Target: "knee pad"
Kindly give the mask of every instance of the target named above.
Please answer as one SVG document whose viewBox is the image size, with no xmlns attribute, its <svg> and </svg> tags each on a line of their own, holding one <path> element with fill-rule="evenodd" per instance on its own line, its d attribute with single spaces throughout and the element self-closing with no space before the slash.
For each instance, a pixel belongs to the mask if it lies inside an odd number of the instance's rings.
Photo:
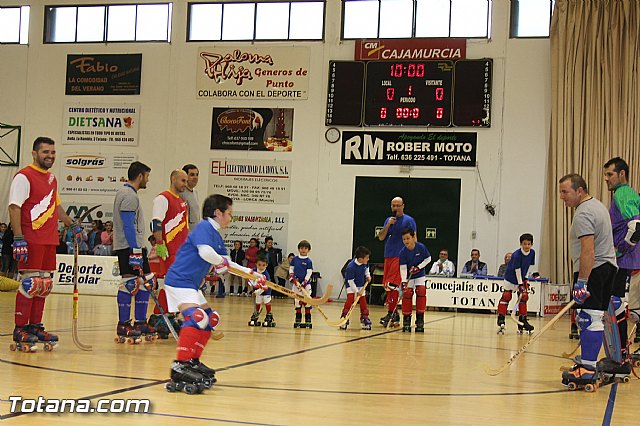
<svg viewBox="0 0 640 426">
<path fill-rule="evenodd" d="M 403 299 L 412 299 L 414 291 L 414 289 L 410 288 L 406 288 L 404 289 L 403 290 Z"/>
<path fill-rule="evenodd" d="M 218 326 L 220 321 L 220 317 L 217 311 L 212 310 L 212 308 L 208 308 L 204 310 L 207 315 L 208 315 L 209 319 L 209 325 L 208 330 L 214 330 Z"/>
<path fill-rule="evenodd" d="M 615 314 L 616 318 L 623 318 L 626 314 L 626 306 L 627 304 L 625 299 L 618 296 L 612 296 L 611 301 Z"/>
<path fill-rule="evenodd" d="M 28 298 L 32 298 L 38 296 L 40 296 L 43 289 L 43 280 L 38 276 L 32 276 L 34 277 L 25 278 L 22 280 L 20 285 L 18 289 L 20 293 L 24 296 Z"/>
<path fill-rule="evenodd" d="M 128 277 L 123 279 L 122 277 L 119 289 L 124 292 L 128 293 L 132 295 L 136 295 L 140 288 L 140 283 L 137 277 Z"/>
<path fill-rule="evenodd" d="M 417 286 L 415 290 L 416 294 L 416 312 L 421 314 L 425 312 L 426 308 L 426 290 L 425 286 Z"/>
<path fill-rule="evenodd" d="M 506 290 L 504 291 L 503 292 L 500 300 L 501 304 L 502 302 L 506 302 L 508 304 L 509 300 L 510 302 L 512 298 L 512 291 L 508 290 Z"/>
<path fill-rule="evenodd" d="M 525 292 L 521 294 L 520 299 L 521 302 L 527 302 L 529 299 L 529 293 L 527 292 Z"/>
<path fill-rule="evenodd" d="M 577 315 L 577 323 L 581 331 L 604 331 L 604 325 L 603 320 L 604 312 L 602 311 L 587 309 L 580 309 Z"/>
<path fill-rule="evenodd" d="M 415 290 L 417 296 L 420 297 L 426 297 L 426 287 L 424 286 L 417 286 Z"/>
<path fill-rule="evenodd" d="M 49 295 L 53 287 L 53 282 L 52 278 L 48 277 L 46 278 L 40 278 L 41 282 L 42 281 L 40 294 L 37 296 L 41 297 L 45 297 Z"/>
<path fill-rule="evenodd" d="M 201 330 L 205 330 L 210 329 L 209 323 L 210 323 L 209 315 L 202 308 L 196 307 L 186 308 L 182 313 L 184 319 L 182 327 L 184 328 L 189 327 L 195 328 Z"/>
</svg>

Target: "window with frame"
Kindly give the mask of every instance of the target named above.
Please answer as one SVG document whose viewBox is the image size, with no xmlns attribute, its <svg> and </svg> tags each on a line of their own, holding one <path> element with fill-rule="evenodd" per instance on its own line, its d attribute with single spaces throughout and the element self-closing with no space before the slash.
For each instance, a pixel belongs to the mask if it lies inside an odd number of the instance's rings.
<svg viewBox="0 0 640 426">
<path fill-rule="evenodd" d="M 72 6 L 45 6 L 45 20 L 44 43 L 135 42 L 170 42 L 171 34 L 172 3 L 158 3 L 156 4 L 123 4 L 111 5 L 103 4 Z"/>
<path fill-rule="evenodd" d="M 379 38 L 428 38 L 432 37 L 445 38 L 449 37 L 466 38 L 489 38 L 491 31 L 491 20 L 492 0 L 342 0 L 342 39 Z"/>
<path fill-rule="evenodd" d="M 281 40 L 320 41 L 324 39 L 325 1 L 303 0 L 286 2 L 276 1 L 245 2 L 188 3 L 187 41 L 268 41 Z"/>
<path fill-rule="evenodd" d="M 0 7 L 0 44 L 28 44 L 28 37 L 30 10 L 30 6 L 16 6 L 14 7 Z"/>
<path fill-rule="evenodd" d="M 511 0 L 510 38 L 548 38 L 550 34 L 550 30 L 551 20 L 555 3 L 555 0 Z"/>
</svg>

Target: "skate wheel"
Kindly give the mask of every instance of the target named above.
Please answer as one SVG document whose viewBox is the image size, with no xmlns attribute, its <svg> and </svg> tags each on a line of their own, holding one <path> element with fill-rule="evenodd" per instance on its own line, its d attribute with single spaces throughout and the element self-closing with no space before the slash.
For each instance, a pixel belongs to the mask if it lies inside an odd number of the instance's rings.
<svg viewBox="0 0 640 426">
<path fill-rule="evenodd" d="M 30 352 L 32 351 L 30 346 L 26 345 L 21 345 L 20 349 L 21 351 L 27 353 L 25 352 Z M 32 350 L 35 351 L 35 349 Z"/>
<path fill-rule="evenodd" d="M 626 376 L 622 379 L 623 384 L 624 383 L 629 383 L 630 381 L 630 377 Z"/>
<path fill-rule="evenodd" d="M 186 394 L 192 395 L 197 393 L 198 391 L 198 387 L 195 385 L 190 383 L 185 385 L 184 385 L 183 389 Z"/>
<path fill-rule="evenodd" d="M 586 384 L 584 389 L 585 389 L 586 392 L 595 392 L 595 391 L 597 387 L 593 384 L 589 383 L 590 384 Z"/>
<path fill-rule="evenodd" d="M 250 322 L 248 322 L 248 326 L 252 326 L 252 323 Z"/>
<path fill-rule="evenodd" d="M 16 351 L 17 347 L 15 343 L 11 343 L 13 344 L 10 344 L 10 350 L 12 351 Z"/>
<path fill-rule="evenodd" d="M 44 345 L 43 346 L 45 351 L 49 352 L 53 350 L 54 346 L 50 343 L 44 343 Z"/>
<path fill-rule="evenodd" d="M 176 390 L 175 383 L 171 382 L 169 382 L 165 384 L 165 389 L 169 392 L 175 392 Z"/>
<path fill-rule="evenodd" d="M 130 338 L 126 338 L 126 343 L 131 345 L 132 344 L 136 343 L 135 342 L 135 340 L 134 339 L 129 337 Z"/>
<path fill-rule="evenodd" d="M 577 387 L 576 383 L 572 382 L 569 382 L 567 386 L 569 391 L 574 391 L 578 388 Z"/>
<path fill-rule="evenodd" d="M 313 328 L 312 324 L 307 324 L 307 328 L 312 329 Z"/>
<path fill-rule="evenodd" d="M 115 337 L 114 340 L 114 341 L 116 344 L 121 343 L 122 343 L 120 338 L 119 337 Z"/>
<path fill-rule="evenodd" d="M 197 393 L 201 393 L 206 389 L 208 389 L 212 386 L 207 387 L 207 385 L 203 383 L 198 383 L 197 386 Z"/>
<path fill-rule="evenodd" d="M 640 367 L 640 360 L 636 360 L 633 362 L 633 366 L 636 367 Z"/>
<path fill-rule="evenodd" d="M 204 388 L 206 389 L 210 389 L 213 385 L 213 381 L 210 379 L 205 379 L 205 381 L 203 383 Z"/>
<path fill-rule="evenodd" d="M 274 323 L 273 321 L 270 326 L 273 327 L 277 326 L 276 325 L 275 321 Z"/>
<path fill-rule="evenodd" d="M 610 382 L 612 378 L 611 376 L 606 376 L 606 375 L 602 377 L 602 382 L 606 384 Z"/>
</svg>

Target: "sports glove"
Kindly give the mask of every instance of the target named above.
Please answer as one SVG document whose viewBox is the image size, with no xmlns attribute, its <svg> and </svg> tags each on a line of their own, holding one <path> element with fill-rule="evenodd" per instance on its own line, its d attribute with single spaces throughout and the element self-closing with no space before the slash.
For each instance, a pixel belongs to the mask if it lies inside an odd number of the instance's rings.
<svg viewBox="0 0 640 426">
<path fill-rule="evenodd" d="M 590 293 L 587 288 L 587 280 L 579 278 L 574 285 L 573 292 L 573 298 L 577 304 L 583 304 L 590 295 Z"/>
<path fill-rule="evenodd" d="M 291 273 L 289 277 L 291 282 L 296 285 L 299 285 L 299 283 L 295 274 Z"/>
<path fill-rule="evenodd" d="M 529 287 L 529 284 L 527 279 L 523 279 L 523 281 L 518 287 L 518 292 L 521 293 L 527 292 Z"/>
<path fill-rule="evenodd" d="M 71 230 L 74 235 L 75 240 L 78 245 L 82 243 L 84 239 L 83 236 L 83 229 L 81 225 L 76 221 L 74 221 L 71 226 Z"/>
<path fill-rule="evenodd" d="M 15 261 L 26 263 L 28 258 L 28 244 L 26 240 L 25 241 L 23 236 L 15 236 L 14 241 L 12 245 L 13 249 L 13 257 Z"/>
<path fill-rule="evenodd" d="M 260 289 L 264 291 L 268 289 L 266 282 L 267 281 L 265 276 L 254 271 L 252 274 L 255 278 L 253 284 L 254 289 Z"/>
<path fill-rule="evenodd" d="M 227 272 L 228 271 L 229 263 L 227 259 L 223 257 L 221 263 L 217 265 L 214 266 L 214 267 L 216 274 L 221 275 Z"/>
<path fill-rule="evenodd" d="M 130 248 L 129 261 L 129 265 L 136 271 L 141 271 L 143 267 L 143 262 L 142 249 L 138 248 Z"/>
<path fill-rule="evenodd" d="M 411 266 L 409 270 L 409 274 L 412 275 L 413 275 L 417 274 L 420 270 L 421 269 L 416 266 Z"/>
<path fill-rule="evenodd" d="M 166 260 L 168 257 L 169 253 L 166 244 L 162 241 L 155 245 L 156 253 L 162 260 Z"/>
<path fill-rule="evenodd" d="M 640 240 L 640 221 L 637 220 L 633 220 L 627 223 L 628 229 L 627 233 L 625 237 L 625 241 L 634 247 Z"/>
</svg>

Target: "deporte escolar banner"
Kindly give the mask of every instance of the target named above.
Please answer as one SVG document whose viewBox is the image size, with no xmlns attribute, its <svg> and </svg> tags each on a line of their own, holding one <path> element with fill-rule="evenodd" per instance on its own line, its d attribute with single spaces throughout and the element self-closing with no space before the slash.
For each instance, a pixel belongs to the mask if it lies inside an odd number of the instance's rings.
<svg viewBox="0 0 640 426">
<path fill-rule="evenodd" d="M 396 165 L 429 166 L 476 167 L 477 133 L 469 132 L 395 132 L 373 131 L 345 131 L 342 135 L 342 149 L 341 164 L 370 165 Z"/>
</svg>

